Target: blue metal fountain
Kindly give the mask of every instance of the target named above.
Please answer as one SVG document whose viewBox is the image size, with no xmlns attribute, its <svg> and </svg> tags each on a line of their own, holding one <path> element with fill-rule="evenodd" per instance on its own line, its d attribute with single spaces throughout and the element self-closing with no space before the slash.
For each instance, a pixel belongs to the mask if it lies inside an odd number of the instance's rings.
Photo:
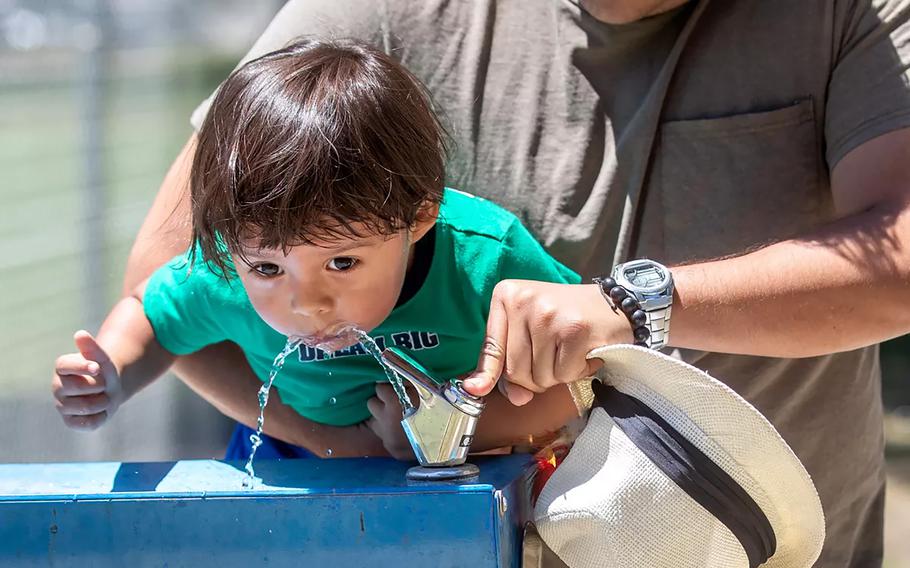
<svg viewBox="0 0 910 568">
<path fill-rule="evenodd" d="M 257 566 L 404 567 L 519 567 L 522 529 L 529 516 L 529 493 L 534 460 L 525 454 L 471 459 L 479 466 L 479 476 L 455 481 L 411 481 L 405 475 L 411 464 L 384 458 L 262 461 L 255 470 L 262 481 L 253 490 L 243 489 L 244 463 L 209 460 L 154 463 L 0 464 L 0 566 L 190 566 L 245 567 Z"/>
</svg>

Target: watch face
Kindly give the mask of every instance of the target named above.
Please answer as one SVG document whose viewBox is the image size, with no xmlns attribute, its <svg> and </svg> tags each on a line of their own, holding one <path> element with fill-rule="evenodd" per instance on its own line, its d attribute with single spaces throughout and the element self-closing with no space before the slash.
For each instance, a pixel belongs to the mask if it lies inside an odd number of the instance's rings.
<svg viewBox="0 0 910 568">
<path fill-rule="evenodd" d="M 626 279 L 635 286 L 641 288 L 649 288 L 658 284 L 663 281 L 664 277 L 663 273 L 660 269 L 653 265 L 643 267 L 630 269 L 625 272 Z"/>
<path fill-rule="evenodd" d="M 636 289 L 644 291 L 655 291 L 664 288 L 668 283 L 668 276 L 663 268 L 651 262 L 632 263 L 623 270 L 622 276 L 630 285 Z"/>
</svg>

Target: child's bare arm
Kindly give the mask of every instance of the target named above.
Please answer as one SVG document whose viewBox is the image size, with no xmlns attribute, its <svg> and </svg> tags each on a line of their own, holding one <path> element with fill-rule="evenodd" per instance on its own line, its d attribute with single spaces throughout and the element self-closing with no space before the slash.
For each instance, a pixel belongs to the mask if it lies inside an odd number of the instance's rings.
<svg viewBox="0 0 910 568">
<path fill-rule="evenodd" d="M 78 351 L 60 356 L 56 361 L 51 390 L 57 400 L 56 406 L 66 425 L 75 429 L 94 430 L 108 420 L 119 407 L 134 394 L 163 374 L 174 361 L 174 356 L 159 345 L 144 312 L 141 301 L 144 283 L 135 294 L 124 298 L 117 303 L 101 327 L 97 339 L 85 331 L 76 332 L 74 339 Z"/>
</svg>

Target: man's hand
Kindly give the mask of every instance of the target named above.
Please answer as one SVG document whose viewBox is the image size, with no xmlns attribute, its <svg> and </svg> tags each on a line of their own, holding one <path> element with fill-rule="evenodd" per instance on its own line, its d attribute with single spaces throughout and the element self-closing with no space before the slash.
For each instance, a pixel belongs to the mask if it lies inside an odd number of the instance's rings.
<svg viewBox="0 0 910 568">
<path fill-rule="evenodd" d="M 368 401 L 368 407 L 372 416 L 366 423 L 373 433 L 381 439 L 386 450 L 395 458 L 404 461 L 411 461 L 415 460 L 414 452 L 401 425 L 402 415 L 402 407 L 391 384 L 379 382 L 376 386 L 376 396 Z M 408 396 L 413 401 L 420 400 L 415 391 L 410 385 L 406 385 Z"/>
<path fill-rule="evenodd" d="M 111 417 L 123 401 L 121 384 L 118 370 L 111 359 L 91 334 L 85 331 L 79 331 L 73 336 L 78 352 L 63 355 L 58 358 L 55 365 L 55 373 L 52 380 L 52 392 L 57 401 L 56 407 L 68 427 L 78 430 L 90 431 L 98 428 Z"/>
<path fill-rule="evenodd" d="M 483 396 L 490 392 L 502 376 L 499 387 L 514 405 L 527 404 L 535 395 L 559 384 L 570 383 L 593 374 L 600 365 L 599 359 L 587 360 L 586 355 L 591 350 L 604 344 L 633 343 L 631 328 L 624 314 L 612 310 L 596 285 L 576 285 L 517 280 L 506 280 L 497 284 L 492 297 L 486 336 L 475 372 L 465 381 L 464 386 L 472 395 Z"/>
</svg>

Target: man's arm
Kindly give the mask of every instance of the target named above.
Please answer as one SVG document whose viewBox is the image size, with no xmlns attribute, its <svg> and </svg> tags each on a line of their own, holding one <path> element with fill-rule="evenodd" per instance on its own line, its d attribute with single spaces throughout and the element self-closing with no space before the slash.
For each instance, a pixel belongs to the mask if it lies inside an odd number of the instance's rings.
<svg viewBox="0 0 910 568">
<path fill-rule="evenodd" d="M 572 420 L 579 416 L 577 407 L 568 388 L 561 387 L 551 389 L 535 398 L 529 403 L 523 406 L 515 406 L 496 389 L 485 398 L 486 406 L 479 420 L 472 447 L 473 451 L 482 451 L 507 446 L 523 446 L 542 447 L 557 437 L 561 429 Z"/>
<path fill-rule="evenodd" d="M 189 387 L 225 415 L 252 428 L 256 428 L 259 411 L 258 400 L 255 394 L 263 382 L 253 373 L 240 349 L 232 343 L 226 342 L 210 346 L 195 354 L 178 359 L 179 370 L 178 374 Z M 273 388 L 265 413 L 264 432 L 273 437 L 305 448 L 320 456 L 345 457 L 388 456 L 382 442 L 365 424 L 341 428 L 324 425 L 306 419 L 281 401 L 280 394 Z"/>
<path fill-rule="evenodd" d="M 803 357 L 853 349 L 899 336 L 910 331 L 910 129 L 901 129 L 868 141 L 847 154 L 834 168 L 831 176 L 833 197 L 840 219 L 808 235 L 783 241 L 742 256 L 673 269 L 678 295 L 674 303 L 670 343 L 675 346 L 711 351 L 778 357 Z"/>
<path fill-rule="evenodd" d="M 799 238 L 789 239 L 738 257 L 672 268 L 677 296 L 674 302 L 670 340 L 672 346 L 709 351 L 773 357 L 808 357 L 871 345 L 910 332 L 910 129 L 902 129 L 874 138 L 848 153 L 832 171 L 832 193 L 841 218 Z M 590 350 L 601 345 L 632 342 L 631 330 L 625 316 L 611 311 L 595 285 L 564 285 L 506 279 L 494 291 L 486 337 L 476 370 L 464 385 L 474 395 L 486 395 L 502 374 L 509 382 L 506 387 L 510 401 L 520 406 L 556 384 L 573 382 L 594 372 L 600 362 L 584 359 Z"/>
<path fill-rule="evenodd" d="M 195 132 L 189 139 L 172 164 L 163 181 L 156 197 L 137 235 L 128 257 L 123 286 L 123 295 L 127 296 L 159 267 L 172 258 L 186 251 L 191 237 L 191 223 L 189 187 L 190 171 L 197 140 Z"/>
</svg>

